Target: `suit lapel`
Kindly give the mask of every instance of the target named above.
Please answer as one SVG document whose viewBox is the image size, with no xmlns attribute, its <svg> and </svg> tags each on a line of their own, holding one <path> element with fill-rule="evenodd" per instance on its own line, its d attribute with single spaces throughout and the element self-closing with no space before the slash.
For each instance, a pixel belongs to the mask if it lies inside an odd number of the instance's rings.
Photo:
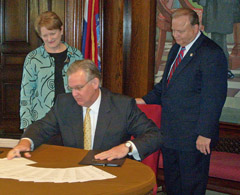
<svg viewBox="0 0 240 195">
<path fill-rule="evenodd" d="M 109 103 L 110 102 L 109 97 L 106 93 L 104 89 L 101 89 L 101 94 L 102 94 L 100 106 L 99 110 L 97 123 L 94 140 L 94 144 L 93 149 L 98 148 L 100 148 L 102 144 L 105 133 L 107 130 L 111 120 L 111 109 Z"/>
<path fill-rule="evenodd" d="M 77 104 L 76 102 L 76 100 L 72 106 L 72 113 L 73 113 L 70 117 L 73 125 L 72 125 L 74 137 L 75 137 L 75 142 L 76 142 L 78 147 L 83 148 L 84 148 L 83 139 L 83 111 L 82 107 Z"/>
<path fill-rule="evenodd" d="M 173 84 L 177 77 L 180 73 L 189 63 L 196 54 L 196 51 L 200 46 L 204 38 L 204 35 L 201 33 L 200 37 L 198 38 L 189 50 L 180 63 L 176 69 L 168 85 L 168 89 Z"/>
<path fill-rule="evenodd" d="M 165 69 L 162 79 L 163 84 L 164 88 L 167 88 L 167 82 L 168 74 L 170 70 L 172 64 L 178 52 L 180 46 L 176 44 L 172 47 L 172 48 L 169 53 L 168 60 L 167 60 Z"/>
</svg>

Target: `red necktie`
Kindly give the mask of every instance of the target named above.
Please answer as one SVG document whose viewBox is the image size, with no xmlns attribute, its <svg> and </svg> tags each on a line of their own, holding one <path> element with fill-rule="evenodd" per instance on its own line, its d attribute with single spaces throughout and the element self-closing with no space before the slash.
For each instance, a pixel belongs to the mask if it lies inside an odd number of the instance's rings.
<svg viewBox="0 0 240 195">
<path fill-rule="evenodd" d="M 172 76 L 178 65 L 181 61 L 183 57 L 184 51 L 186 48 L 184 47 L 182 47 L 173 65 L 170 71 L 170 73 L 168 79 L 168 84 L 170 80 L 171 80 Z"/>
</svg>

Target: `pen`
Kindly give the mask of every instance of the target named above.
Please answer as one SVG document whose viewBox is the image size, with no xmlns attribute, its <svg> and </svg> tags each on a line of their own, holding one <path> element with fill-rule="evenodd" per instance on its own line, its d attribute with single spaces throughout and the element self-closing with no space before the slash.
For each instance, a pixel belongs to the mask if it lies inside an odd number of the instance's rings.
<svg viewBox="0 0 240 195">
<path fill-rule="evenodd" d="M 120 165 L 114 164 L 106 164 L 106 166 L 113 167 L 118 167 Z"/>
<path fill-rule="evenodd" d="M 107 166 L 112 167 L 117 167 L 118 165 L 117 164 L 105 163 L 94 163 L 94 165 L 99 166 L 103 166 L 103 167 Z"/>
<path fill-rule="evenodd" d="M 22 151 L 24 152 L 20 152 L 21 156 L 25 154 L 26 153 L 31 153 L 31 151 Z"/>
</svg>

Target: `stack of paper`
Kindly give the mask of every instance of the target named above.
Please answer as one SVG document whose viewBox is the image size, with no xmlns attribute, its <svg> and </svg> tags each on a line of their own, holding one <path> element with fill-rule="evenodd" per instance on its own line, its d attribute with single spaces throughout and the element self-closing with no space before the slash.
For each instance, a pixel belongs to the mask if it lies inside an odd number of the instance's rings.
<svg viewBox="0 0 240 195">
<path fill-rule="evenodd" d="M 18 139 L 12 139 L 4 138 L 0 138 L 0 147 L 7 148 L 12 148 L 16 146 L 19 141 Z"/>
<path fill-rule="evenodd" d="M 0 160 L 0 178 L 4 178 L 15 179 L 21 181 L 45 182 L 63 183 L 64 182 L 72 183 L 73 182 L 83 182 L 95 180 L 101 180 L 115 178 L 117 177 L 93 166 L 89 166 L 69 168 L 42 168 L 27 166 L 36 162 L 29 160 L 25 158 L 15 158 L 12 160 L 8 160 L 5 158 Z"/>
</svg>

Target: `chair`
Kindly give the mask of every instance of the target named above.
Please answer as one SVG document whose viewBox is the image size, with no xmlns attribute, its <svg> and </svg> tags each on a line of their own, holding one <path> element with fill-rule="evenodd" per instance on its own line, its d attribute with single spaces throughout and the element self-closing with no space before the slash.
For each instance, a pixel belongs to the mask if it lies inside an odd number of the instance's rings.
<svg viewBox="0 0 240 195">
<path fill-rule="evenodd" d="M 138 104 L 138 106 L 140 109 L 140 110 L 144 112 L 149 119 L 151 119 L 160 129 L 161 115 L 161 106 L 159 105 L 149 105 Z M 156 151 L 156 152 L 150 155 L 141 162 L 143 163 L 151 168 L 154 172 L 157 179 L 157 175 L 158 165 L 160 151 Z M 154 187 L 153 192 L 154 195 L 158 194 L 157 193 L 157 183 Z"/>
</svg>

